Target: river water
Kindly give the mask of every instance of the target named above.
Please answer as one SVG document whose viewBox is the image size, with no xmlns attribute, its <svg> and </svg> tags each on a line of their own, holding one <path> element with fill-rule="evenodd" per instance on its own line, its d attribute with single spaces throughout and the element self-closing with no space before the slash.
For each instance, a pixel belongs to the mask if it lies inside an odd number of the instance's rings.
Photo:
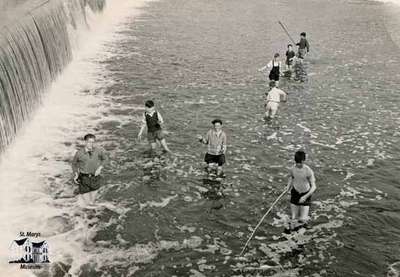
<svg viewBox="0 0 400 277">
<path fill-rule="evenodd" d="M 395 37 L 399 30 L 393 7 L 379 2 L 357 1 L 281 1 L 171 0 L 148 2 L 138 16 L 131 17 L 118 29 L 117 38 L 107 44 L 111 53 L 95 60 L 101 67 L 101 85 L 80 89 L 79 96 L 91 103 L 78 109 L 58 135 L 50 134 L 48 139 L 63 144 L 62 151 L 40 144 L 43 154 L 35 156 L 49 166 L 48 159 L 56 158 L 61 174 L 41 167 L 40 174 L 26 173 L 27 180 L 46 180 L 33 205 L 50 207 L 51 216 L 46 216 L 46 226 L 29 226 L 46 235 L 49 244 L 53 243 L 53 260 L 62 261 L 58 266 L 77 276 L 383 276 L 398 276 L 400 225 L 399 157 L 400 118 L 398 89 L 400 52 Z M 289 40 L 278 24 L 278 20 L 284 21 L 294 38 L 302 31 L 307 32 L 312 49 L 306 63 L 308 79 L 304 84 L 283 80 L 279 86 L 289 94 L 288 102 L 281 105 L 277 122 L 264 126 L 262 100 L 267 87 L 266 78 L 256 70 L 268 62 L 275 52 L 283 53 Z M 243 258 L 237 257 L 253 228 L 287 183 L 287 168 L 291 166 L 294 152 L 303 147 L 308 153 L 307 164 L 314 169 L 318 184 L 311 210 L 312 221 L 310 229 L 289 236 L 282 233 L 289 211 L 289 195 L 279 203 L 256 234 Z M 68 181 L 68 158 L 73 155 L 78 134 L 93 131 L 110 154 L 111 162 L 106 171 L 107 185 L 98 191 L 96 209 L 82 209 L 71 195 L 71 185 Z M 196 140 L 196 134 L 205 134 L 215 117 L 221 118 L 228 137 L 226 177 L 220 184 L 204 180 L 201 164 L 205 150 Z M 178 157 L 164 156 L 156 159 L 149 157 L 147 144 L 136 140 L 144 102 L 153 98 L 166 123 L 167 141 Z M 67 126 L 69 121 L 80 125 Z"/>
</svg>

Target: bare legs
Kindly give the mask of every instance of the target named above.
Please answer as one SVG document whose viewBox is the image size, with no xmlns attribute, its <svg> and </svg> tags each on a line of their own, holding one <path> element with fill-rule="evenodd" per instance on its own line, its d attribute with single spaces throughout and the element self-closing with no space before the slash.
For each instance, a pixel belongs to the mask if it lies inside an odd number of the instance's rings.
<svg viewBox="0 0 400 277">
<path fill-rule="evenodd" d="M 306 224 L 309 219 L 309 215 L 308 217 L 309 211 L 309 206 L 305 206 L 290 204 L 291 208 L 291 217 L 292 221 L 291 224 L 290 229 L 293 229 L 297 227 Z"/>
<path fill-rule="evenodd" d="M 216 163 L 210 163 L 206 164 L 206 169 L 209 174 L 213 172 L 213 169 L 215 169 Z M 221 166 L 217 166 L 217 176 L 221 176 L 223 173 L 223 167 Z"/>
<path fill-rule="evenodd" d="M 157 145 L 161 145 L 166 152 L 171 153 L 172 153 L 170 149 L 168 147 L 165 139 L 160 140 L 162 141 L 157 140 L 156 142 L 152 142 L 151 144 L 151 148 L 154 152 L 156 150 L 157 146 Z"/>
</svg>

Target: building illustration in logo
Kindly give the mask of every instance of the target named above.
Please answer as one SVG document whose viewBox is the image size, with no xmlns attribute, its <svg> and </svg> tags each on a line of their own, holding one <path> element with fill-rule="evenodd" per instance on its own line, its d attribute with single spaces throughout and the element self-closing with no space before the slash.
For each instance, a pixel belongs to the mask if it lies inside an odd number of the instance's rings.
<svg viewBox="0 0 400 277">
<path fill-rule="evenodd" d="M 11 243 L 10 248 L 10 263 L 49 263 L 48 252 L 48 245 L 46 241 L 37 242 L 33 242 L 28 238 L 22 238 L 24 239 L 15 240 Z"/>
</svg>

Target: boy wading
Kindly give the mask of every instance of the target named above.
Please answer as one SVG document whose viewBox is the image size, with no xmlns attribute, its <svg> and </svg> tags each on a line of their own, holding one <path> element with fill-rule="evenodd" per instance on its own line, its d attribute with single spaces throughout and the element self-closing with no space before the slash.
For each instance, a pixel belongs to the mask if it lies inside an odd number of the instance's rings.
<svg viewBox="0 0 400 277">
<path fill-rule="evenodd" d="M 275 87 L 275 82 L 271 81 L 270 84 L 271 90 L 267 93 L 265 101 L 265 120 L 269 120 L 275 118 L 275 116 L 278 110 L 279 104 L 281 102 L 281 98 L 282 96 L 284 102 L 288 101 L 287 100 L 287 95 L 284 91 L 279 89 Z"/>
<path fill-rule="evenodd" d="M 148 130 L 147 134 L 147 138 L 150 143 L 154 143 L 158 140 L 160 141 L 164 138 L 162 132 L 161 127 L 162 126 L 158 123 L 163 121 L 162 120 L 161 116 L 157 111 L 153 110 L 153 111 L 148 113 L 146 112 L 144 116 L 145 116 L 145 120 Z"/>
<path fill-rule="evenodd" d="M 306 55 L 310 50 L 310 47 L 307 39 L 306 38 L 306 33 L 304 32 L 303 31 L 300 35 L 300 41 L 296 44 L 298 47 L 298 56 L 300 59 L 304 59 Z"/>
<path fill-rule="evenodd" d="M 157 146 L 157 142 L 159 142 L 163 148 L 165 152 L 171 153 L 168 147 L 162 131 L 162 126 L 164 122 L 162 117 L 160 113 L 156 111 L 154 103 L 151 99 L 145 102 L 145 112 L 142 119 L 142 125 L 138 135 L 138 139 L 141 140 L 142 134 L 147 126 L 147 139 L 151 146 L 152 150 L 155 150 Z"/>
<path fill-rule="evenodd" d="M 212 121 L 214 128 L 208 131 L 205 138 L 198 136 L 198 138 L 202 143 L 207 144 L 208 148 L 204 160 L 207 164 L 207 169 L 209 173 L 212 171 L 211 165 L 214 164 L 218 165 L 217 171 L 217 175 L 223 175 L 222 167 L 225 163 L 225 159 L 226 147 L 227 140 L 226 135 L 224 131 L 222 131 L 222 120 L 216 119 Z"/>
<path fill-rule="evenodd" d="M 305 152 L 301 151 L 297 151 L 295 154 L 295 160 L 296 164 L 290 169 L 289 174 L 289 179 L 288 186 L 290 190 L 291 195 L 291 199 L 290 199 L 292 223 L 289 229 L 295 229 L 296 227 L 304 225 L 308 221 L 309 217 L 309 210 L 311 203 L 311 197 L 316 189 L 315 179 L 314 174 L 311 168 L 304 164 L 306 157 Z"/>
<path fill-rule="evenodd" d="M 286 53 L 286 65 L 287 71 L 286 75 L 289 77 L 291 77 L 293 62 L 293 60 L 296 54 L 295 53 L 292 48 L 292 44 L 288 44 L 287 50 Z"/>
<path fill-rule="evenodd" d="M 276 86 L 278 86 L 280 77 L 280 70 L 282 67 L 281 61 L 279 59 L 279 53 L 275 53 L 273 58 L 267 65 L 257 70 L 264 73 L 266 69 L 270 69 L 270 71 L 268 77 L 270 81 L 274 81 L 276 84 Z"/>
<path fill-rule="evenodd" d="M 107 162 L 108 158 L 103 148 L 94 145 L 95 141 L 95 136 L 92 134 L 88 134 L 84 136 L 85 146 L 81 149 L 77 151 L 73 159 L 72 163 L 72 167 L 74 176 L 73 178 L 75 183 L 78 184 L 80 194 L 85 194 L 96 190 L 100 188 L 102 181 L 101 173 L 104 166 Z M 83 200 L 89 204 L 94 200 L 92 195 L 83 198 Z"/>
</svg>

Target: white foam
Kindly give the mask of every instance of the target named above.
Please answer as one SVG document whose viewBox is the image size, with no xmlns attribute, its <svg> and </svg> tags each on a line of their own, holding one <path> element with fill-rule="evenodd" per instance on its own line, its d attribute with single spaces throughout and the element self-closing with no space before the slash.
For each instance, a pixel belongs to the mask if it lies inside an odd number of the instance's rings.
<svg viewBox="0 0 400 277">
<path fill-rule="evenodd" d="M 148 201 L 142 204 L 143 203 L 139 203 L 140 209 L 141 210 L 145 208 L 146 207 L 156 207 L 161 208 L 167 206 L 171 200 L 172 200 L 179 196 L 176 193 L 175 195 L 164 198 L 159 202 L 153 201 Z"/>
<path fill-rule="evenodd" d="M 389 3 L 395 4 L 400 6 L 400 0 L 377 0 L 378 2 Z"/>
<path fill-rule="evenodd" d="M 71 173 L 70 164 L 65 159 L 72 157 L 75 147 L 66 146 L 64 142 L 75 144 L 76 140 L 86 133 L 92 131 L 104 102 L 104 97 L 90 93 L 103 85 L 99 77 L 104 75 L 104 69 L 99 62 L 99 58 L 109 57 L 114 52 L 104 44 L 120 38 L 114 33 L 121 28 L 123 23 L 139 13 L 138 8 L 143 6 L 146 1 L 140 0 L 115 0 L 109 2 L 104 13 L 99 15 L 89 15 L 88 21 L 91 28 L 90 32 L 82 30 L 75 36 L 76 40 L 83 39 L 79 51 L 74 51 L 74 60 L 64 71 L 58 80 L 54 82 L 44 98 L 44 103 L 2 156 L 0 167 L 0 229 L 2 233 L 0 240 L 0 276 L 33 276 L 29 270 L 19 270 L 18 266 L 8 264 L 9 246 L 13 239 L 17 239 L 20 231 L 30 231 L 53 235 L 40 238 L 48 241 L 50 248 L 49 258 L 53 262 L 63 260 L 67 256 L 73 257 L 72 271 L 76 275 L 80 265 L 86 255 L 82 249 L 84 240 L 93 235 L 93 230 L 87 230 L 87 220 L 79 217 L 73 218 L 79 209 L 75 198 L 54 200 L 49 194 L 49 188 L 54 186 L 55 190 L 68 189 L 67 182 Z M 62 230 L 69 227 L 62 221 L 62 214 L 70 215 L 71 231 Z M 53 219 L 61 220 L 55 225 Z M 62 193 L 67 194 L 71 192 L 65 191 Z"/>
</svg>

